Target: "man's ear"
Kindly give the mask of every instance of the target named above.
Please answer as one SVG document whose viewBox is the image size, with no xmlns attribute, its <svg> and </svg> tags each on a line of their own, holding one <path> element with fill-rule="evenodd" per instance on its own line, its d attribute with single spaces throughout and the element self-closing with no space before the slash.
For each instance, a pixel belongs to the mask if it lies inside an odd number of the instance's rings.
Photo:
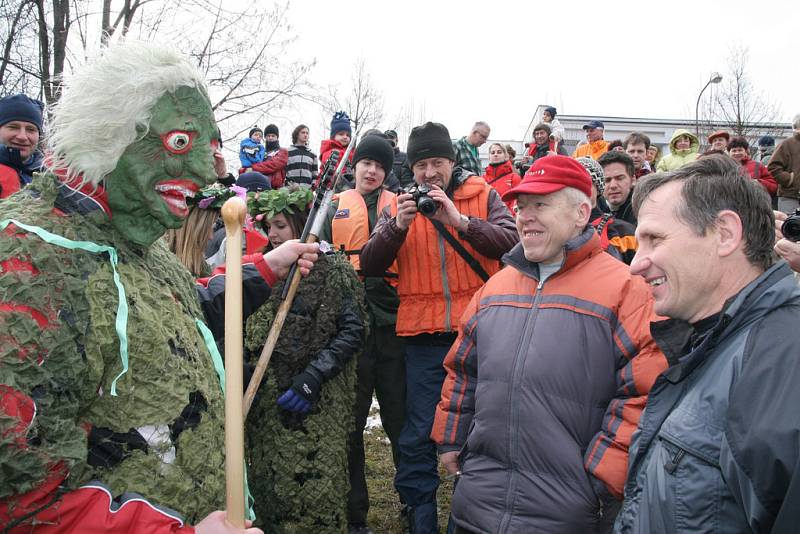
<svg viewBox="0 0 800 534">
<path fill-rule="evenodd" d="M 718 255 L 722 257 L 727 257 L 743 247 L 743 226 L 739 215 L 733 211 L 729 210 L 723 210 L 717 215 L 717 219 L 715 223 L 718 247 Z"/>
<path fill-rule="evenodd" d="M 581 202 L 578 206 L 578 219 L 579 227 L 581 230 L 588 224 L 591 213 L 591 206 L 589 202 Z"/>
</svg>

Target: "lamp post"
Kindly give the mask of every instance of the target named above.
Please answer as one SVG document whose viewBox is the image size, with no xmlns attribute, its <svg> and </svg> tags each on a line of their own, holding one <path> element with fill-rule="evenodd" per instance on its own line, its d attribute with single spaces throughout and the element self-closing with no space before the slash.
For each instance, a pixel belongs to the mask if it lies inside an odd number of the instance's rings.
<svg viewBox="0 0 800 534">
<path fill-rule="evenodd" d="M 696 134 L 698 141 L 700 140 L 699 125 L 699 106 L 702 95 L 705 90 L 712 84 L 716 84 L 721 82 L 722 78 L 721 74 L 714 72 L 708 81 L 702 89 L 699 94 L 697 99 L 695 116 Z"/>
</svg>

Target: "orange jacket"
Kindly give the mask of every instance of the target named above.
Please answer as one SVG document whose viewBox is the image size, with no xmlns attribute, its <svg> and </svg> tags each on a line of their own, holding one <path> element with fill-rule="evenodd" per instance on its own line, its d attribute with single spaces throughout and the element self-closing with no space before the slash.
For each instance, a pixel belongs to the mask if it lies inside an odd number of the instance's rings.
<svg viewBox="0 0 800 534">
<path fill-rule="evenodd" d="M 404 246 L 398 251 L 397 262 L 401 276 L 398 288 L 400 300 L 396 330 L 399 336 L 412 336 L 423 333 L 451 332 L 455 330 L 459 318 L 475 291 L 483 285 L 483 281 L 441 236 L 427 218 L 420 215 L 415 218 L 409 229 Z M 486 220 L 488 215 L 488 198 L 491 187 L 481 178 L 472 175 L 462 186 L 455 190 L 453 200 L 460 213 Z M 466 250 L 476 258 L 490 276 L 499 270 L 499 262 L 481 255 L 466 241 L 455 235 Z M 397 204 L 395 199 L 392 203 L 392 215 L 396 214 Z"/>
<path fill-rule="evenodd" d="M 366 204 L 362 196 L 358 191 L 351 189 L 338 194 L 338 208 L 331 222 L 331 228 L 332 242 L 336 249 L 343 247 L 353 268 L 360 274 L 360 251 L 369 238 L 369 218 Z M 383 209 L 391 205 L 396 195 L 384 189 L 379 197 L 377 205 L 377 214 L 381 213 Z M 385 280 L 393 286 L 397 286 L 397 277 L 392 277 Z M 389 273 L 397 273 L 397 266 L 395 261 L 388 270 Z"/>
<path fill-rule="evenodd" d="M 603 154 L 608 151 L 609 142 L 602 139 L 591 143 L 585 143 L 578 146 L 571 156 L 575 158 L 587 156 L 597 160 Z"/>
</svg>

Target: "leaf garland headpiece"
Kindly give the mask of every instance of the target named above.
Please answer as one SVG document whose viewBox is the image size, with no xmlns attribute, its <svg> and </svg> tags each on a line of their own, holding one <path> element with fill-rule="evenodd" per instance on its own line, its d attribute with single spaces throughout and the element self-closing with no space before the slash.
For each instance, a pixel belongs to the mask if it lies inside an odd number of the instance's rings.
<svg viewBox="0 0 800 534">
<path fill-rule="evenodd" d="M 274 190 L 268 190 L 248 193 L 248 212 L 251 217 L 258 221 L 267 220 L 278 214 L 283 213 L 293 214 L 297 211 L 306 211 L 313 199 L 313 191 L 308 188 L 294 186 L 290 186 Z"/>
</svg>

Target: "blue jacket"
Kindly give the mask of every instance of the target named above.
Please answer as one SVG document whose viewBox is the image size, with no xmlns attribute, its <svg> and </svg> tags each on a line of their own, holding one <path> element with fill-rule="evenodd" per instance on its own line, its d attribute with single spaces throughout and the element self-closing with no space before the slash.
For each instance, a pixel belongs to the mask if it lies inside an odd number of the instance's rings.
<svg viewBox="0 0 800 534">
<path fill-rule="evenodd" d="M 697 335 L 687 323 L 673 319 L 652 324 L 652 335 L 672 364 L 655 382 L 630 451 L 629 472 L 625 490 L 625 502 L 615 524 L 615 533 L 795 533 L 800 525 L 800 364 L 800 287 L 785 262 L 778 263 L 748 285 L 728 302 L 715 326 Z"/>
<path fill-rule="evenodd" d="M 250 168 L 255 163 L 263 162 L 265 154 L 265 147 L 260 143 L 256 142 L 249 138 L 245 138 L 240 143 L 240 152 L 239 156 L 242 167 Z"/>
</svg>

